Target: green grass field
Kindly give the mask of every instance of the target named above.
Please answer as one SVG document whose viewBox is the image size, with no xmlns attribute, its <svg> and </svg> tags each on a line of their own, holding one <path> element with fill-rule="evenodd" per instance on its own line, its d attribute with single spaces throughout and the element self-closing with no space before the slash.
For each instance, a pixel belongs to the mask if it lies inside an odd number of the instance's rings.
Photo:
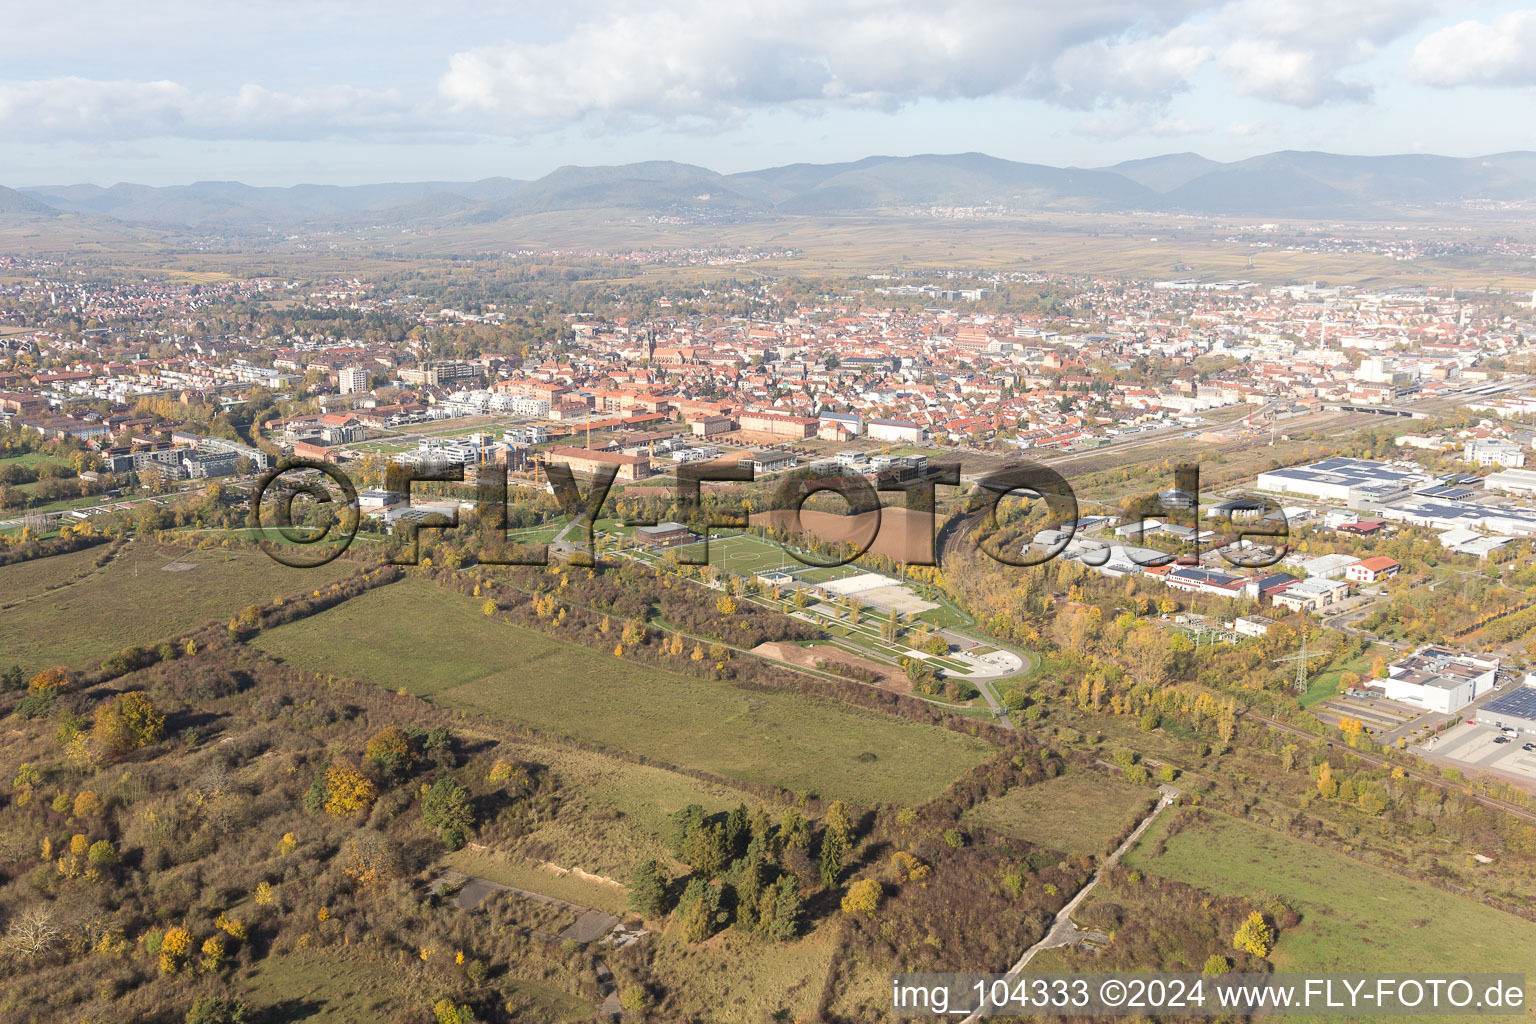
<svg viewBox="0 0 1536 1024">
<path fill-rule="evenodd" d="M 0 591 L 5 607 L 0 613 L 0 663 L 19 663 L 29 675 L 56 664 L 74 666 L 134 644 L 148 645 L 211 620 L 227 620 L 248 605 L 308 590 L 359 571 L 354 563 L 339 560 L 317 569 L 295 569 L 278 564 L 257 550 L 187 550 L 134 540 L 102 571 L 88 571 L 105 547 L 0 568 Z M 176 560 L 197 566 L 189 571 L 168 571 L 163 567 Z"/>
<path fill-rule="evenodd" d="M 1336 663 L 1309 680 L 1307 692 L 1298 699 L 1302 707 L 1310 707 L 1337 695 L 1340 678 L 1345 671 L 1351 671 L 1368 681 L 1372 664 L 1377 657 L 1386 656 L 1389 660 L 1396 655 L 1392 650 L 1384 646 L 1373 645 L 1362 656 Z"/>
<path fill-rule="evenodd" d="M 1148 854 L 1174 815 L 1163 815 L 1126 859 L 1126 865 L 1192 884 L 1214 893 L 1252 896 L 1268 890 L 1286 898 L 1302 915 L 1301 923 L 1282 934 L 1271 958 L 1279 971 L 1322 971 L 1358 973 L 1521 972 L 1536 964 L 1536 925 L 1440 890 L 1243 821 L 1218 814 L 1208 825 L 1189 827 L 1169 840 L 1161 857 Z"/>
<path fill-rule="evenodd" d="M 1154 789 L 1133 786 L 1118 779 L 1085 771 L 1074 771 L 1032 786 L 1017 788 L 1003 796 L 984 802 L 967 813 L 966 817 L 1009 836 L 1064 853 L 1105 856 L 1156 797 Z"/>
<path fill-rule="evenodd" d="M 976 739 L 793 692 L 755 692 L 629 662 L 532 631 L 483 618 L 475 601 L 417 580 L 408 580 L 363 595 L 319 615 L 261 634 L 255 644 L 304 669 L 345 674 L 508 721 L 744 781 L 764 782 L 867 804 L 882 801 L 919 802 L 937 795 L 952 780 L 985 757 L 991 747 Z"/>
</svg>

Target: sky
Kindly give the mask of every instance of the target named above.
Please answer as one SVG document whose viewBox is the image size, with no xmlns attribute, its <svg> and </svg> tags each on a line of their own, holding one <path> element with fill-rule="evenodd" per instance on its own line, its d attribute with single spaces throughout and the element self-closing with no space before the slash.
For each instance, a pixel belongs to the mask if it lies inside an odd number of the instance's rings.
<svg viewBox="0 0 1536 1024">
<path fill-rule="evenodd" d="M 77 1 L 67 5 L 32 5 L 8 18 L 0 85 L 0 185 L 239 182 L 261 185 L 538 177 L 560 166 L 677 159 L 727 173 L 789 163 L 849 160 L 865 156 L 979 151 L 1010 159 L 1085 168 L 1182 150 L 1227 161 L 1285 148 L 1366 154 L 1426 152 L 1463 156 L 1536 148 L 1536 9 L 1516 5 L 1414 0 L 789 0 L 765 3 L 736 0 L 568 0 L 562 3 L 208 0 Z"/>
</svg>

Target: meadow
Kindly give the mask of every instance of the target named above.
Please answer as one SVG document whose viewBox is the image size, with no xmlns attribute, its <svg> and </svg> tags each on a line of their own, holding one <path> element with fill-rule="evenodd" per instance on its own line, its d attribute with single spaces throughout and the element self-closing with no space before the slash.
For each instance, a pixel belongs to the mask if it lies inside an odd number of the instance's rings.
<svg viewBox="0 0 1536 1024">
<path fill-rule="evenodd" d="M 302 952 L 265 958 L 239 976 L 246 1001 L 269 1009 L 259 1020 L 303 1021 L 307 1024 L 355 1024 L 360 1021 L 384 1020 L 401 1006 L 419 1002 L 429 983 L 419 965 L 408 965 L 403 969 L 356 953 Z M 548 983 L 509 979 L 504 985 L 529 1015 L 528 1019 L 557 1024 L 591 1021 L 592 1003 Z"/>
<path fill-rule="evenodd" d="M 1536 962 L 1536 925 L 1474 902 L 1235 818 L 1214 814 L 1208 824 L 1190 826 L 1167 840 L 1162 854 L 1152 852 L 1175 816 L 1165 814 L 1125 858 L 1125 865 L 1194 885 L 1210 892 L 1254 897 L 1270 891 L 1286 899 L 1302 916 L 1299 924 L 1283 932 L 1271 958 L 1278 971 L 1324 971 L 1345 973 L 1438 972 L 1520 972 Z"/>
<path fill-rule="evenodd" d="M 763 801 L 751 794 L 651 765 L 641 765 L 605 754 L 557 744 L 528 741 L 505 743 L 502 737 L 467 726 L 459 731 L 466 739 L 497 742 L 506 755 L 554 774 L 566 795 L 557 814 L 541 819 L 526 836 L 530 843 L 547 847 L 559 865 L 626 881 L 641 861 L 668 857 L 665 842 L 671 815 L 692 803 L 702 805 L 708 813 L 725 812 L 742 803 L 752 808 Z"/>
<path fill-rule="evenodd" d="M 722 1024 L 755 1024 L 762 1021 L 807 1021 L 816 1019 L 815 1011 L 835 950 L 835 930 L 824 926 L 795 941 L 775 946 L 766 957 L 761 944 L 728 930 L 705 944 L 688 944 L 675 921 L 656 938 L 652 970 L 658 981 L 683 991 L 708 994 L 708 1015 L 691 1016 L 686 1019 L 718 1021 Z"/>
<path fill-rule="evenodd" d="M 790 691 L 761 692 L 708 681 L 626 661 L 533 631 L 484 618 L 474 600 L 413 579 L 369 592 L 316 616 L 261 634 L 256 645 L 303 670 L 347 675 L 510 722 L 607 748 L 626 750 L 658 761 L 737 779 L 862 803 L 918 803 L 936 796 L 951 781 L 987 756 L 992 748 L 981 740 Z"/>
<path fill-rule="evenodd" d="M 1003 796 L 981 803 L 966 814 L 967 819 L 988 826 L 1003 834 L 1067 854 L 1105 855 L 1109 853 L 1156 797 L 1156 791 L 1093 772 L 1076 770 L 1035 785 L 1015 788 Z"/>
<path fill-rule="evenodd" d="M 103 546 L 0 568 L 0 664 L 19 663 L 29 675 L 52 665 L 76 666 L 131 645 L 149 645 L 212 620 L 228 620 L 250 604 L 269 602 L 274 596 L 294 594 L 357 572 L 357 564 L 339 560 L 319 569 L 301 570 L 280 565 L 258 550 L 176 548 L 136 539 L 100 570 L 91 566 L 107 549 Z M 164 568 L 173 562 L 196 567 L 178 572 Z"/>
</svg>

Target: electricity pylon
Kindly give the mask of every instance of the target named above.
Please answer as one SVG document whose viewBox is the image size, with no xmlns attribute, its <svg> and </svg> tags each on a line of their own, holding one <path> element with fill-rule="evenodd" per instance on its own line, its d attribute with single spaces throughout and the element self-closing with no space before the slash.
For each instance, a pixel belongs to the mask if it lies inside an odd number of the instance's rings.
<svg viewBox="0 0 1536 1024">
<path fill-rule="evenodd" d="M 1307 648 L 1308 632 L 1304 627 L 1301 632 L 1301 648 L 1298 654 L 1274 659 L 1275 663 L 1294 662 L 1296 666 L 1296 673 L 1294 687 L 1297 694 L 1304 694 L 1307 689 L 1307 664 L 1309 655 Z"/>
</svg>

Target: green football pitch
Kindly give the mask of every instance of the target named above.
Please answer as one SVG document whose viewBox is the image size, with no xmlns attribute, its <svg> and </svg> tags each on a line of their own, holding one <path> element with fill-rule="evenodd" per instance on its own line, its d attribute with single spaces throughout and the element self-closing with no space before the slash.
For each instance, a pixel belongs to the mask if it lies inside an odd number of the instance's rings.
<svg viewBox="0 0 1536 1024">
<path fill-rule="evenodd" d="M 796 574 L 799 579 L 813 584 L 855 575 L 865 571 L 854 564 L 832 567 L 818 567 L 814 563 L 825 556 L 805 554 L 810 563 L 803 562 L 779 544 L 748 534 L 722 534 L 708 542 L 708 563 L 724 571 L 741 575 L 748 575 L 777 570 Z M 671 549 L 680 560 L 702 560 L 705 554 L 705 546 L 702 542 Z"/>
</svg>

